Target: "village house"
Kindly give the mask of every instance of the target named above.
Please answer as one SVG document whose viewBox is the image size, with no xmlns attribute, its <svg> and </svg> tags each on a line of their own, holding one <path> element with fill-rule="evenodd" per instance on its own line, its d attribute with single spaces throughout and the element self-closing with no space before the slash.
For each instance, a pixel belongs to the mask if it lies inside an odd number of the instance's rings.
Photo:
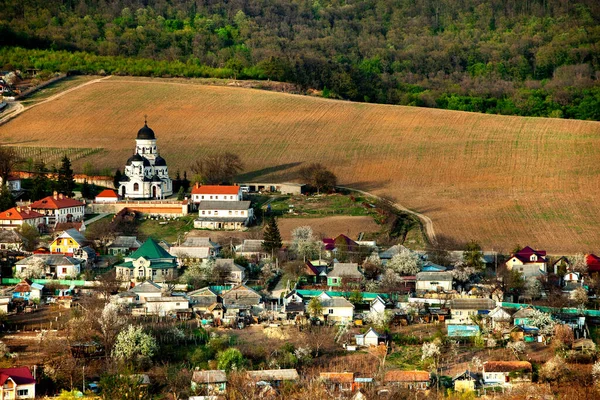
<svg viewBox="0 0 600 400">
<path fill-rule="evenodd" d="M 510 328 L 512 325 L 513 314 L 516 312 L 514 310 L 498 306 L 490 312 L 487 317 L 488 317 L 491 324 L 493 330 L 504 330 Z"/>
<path fill-rule="evenodd" d="M 367 346 L 365 347 L 373 346 L 377 346 L 381 343 L 385 343 L 385 339 L 386 339 L 385 335 L 382 335 L 377 332 L 371 326 L 368 331 L 363 334 L 355 335 L 356 346 Z"/>
<path fill-rule="evenodd" d="M 381 261 L 381 263 L 385 266 L 390 259 L 394 256 L 404 251 L 408 251 L 412 252 L 412 250 L 407 249 L 405 246 L 401 245 L 394 245 L 386 250 L 379 253 L 379 257 Z"/>
<path fill-rule="evenodd" d="M 340 393 L 346 392 L 346 393 L 354 391 L 354 372 L 320 372 L 319 378 L 327 388 L 329 392 L 334 393 Z"/>
<path fill-rule="evenodd" d="M 533 307 L 530 306 L 521 308 L 513 314 L 514 325 L 517 326 L 521 325 L 525 325 L 526 326 L 530 324 L 530 320 L 535 310 Z"/>
<path fill-rule="evenodd" d="M 351 239 L 347 236 L 343 234 L 339 234 L 336 238 L 326 238 L 322 239 L 323 244 L 323 248 L 325 252 L 328 256 L 335 256 L 341 254 L 353 253 L 358 251 L 360 245 L 355 241 Z"/>
<path fill-rule="evenodd" d="M 478 315 L 485 316 L 496 307 L 496 302 L 490 299 L 474 298 L 455 298 L 450 301 L 450 309 L 452 318 L 446 321 L 447 324 L 469 324 L 474 323 L 472 319 Z"/>
<path fill-rule="evenodd" d="M 28 367 L 17 367 L 13 368 L 4 368 L 0 369 L 0 399 L 33 399 L 36 397 L 35 392 L 36 381 L 30 371 Z"/>
<path fill-rule="evenodd" d="M 125 292 L 122 292 L 116 295 L 120 302 L 133 305 L 144 304 L 148 298 L 159 298 L 163 296 L 163 290 L 161 286 L 151 280 L 147 280 L 137 285 Z"/>
<path fill-rule="evenodd" d="M 11 296 L 4 295 L 0 295 L 0 312 L 7 314 L 8 312 L 8 307 L 11 302 L 12 298 Z"/>
<path fill-rule="evenodd" d="M 384 313 L 386 308 L 386 302 L 378 295 L 370 304 L 370 313 L 377 314 Z"/>
<path fill-rule="evenodd" d="M 233 259 L 214 259 L 214 268 L 225 270 L 230 270 L 228 280 L 235 284 L 239 284 L 245 281 L 246 277 L 246 273 L 245 268 L 235 263 Z"/>
<path fill-rule="evenodd" d="M 232 308 L 243 309 L 250 309 L 254 306 L 259 306 L 262 296 L 257 292 L 244 284 L 240 284 L 222 293 L 221 294 L 224 307 L 228 309 Z"/>
<path fill-rule="evenodd" d="M 396 387 L 413 390 L 426 390 L 430 384 L 430 373 L 425 371 L 419 371 L 415 370 L 411 371 L 390 370 L 385 373 L 384 382 L 386 385 Z"/>
<path fill-rule="evenodd" d="M 323 308 L 323 319 L 326 321 L 330 321 L 342 323 L 347 323 L 352 321 L 354 313 L 354 305 L 344 298 L 342 297 L 333 297 L 322 291 L 318 298 Z"/>
<path fill-rule="evenodd" d="M 9 191 L 14 192 L 18 192 L 22 190 L 21 182 L 21 178 L 19 176 L 15 175 L 9 175 L 8 179 L 7 180 L 7 187 Z M 0 176 L 0 187 L 3 186 L 2 176 L 1 178 Z"/>
<path fill-rule="evenodd" d="M 307 283 L 314 284 L 321 284 L 327 281 L 327 265 L 319 265 L 314 262 L 307 260 L 304 265 L 304 274 L 301 278 L 301 280 Z"/>
<path fill-rule="evenodd" d="M 532 277 L 545 276 L 547 272 L 546 255 L 546 251 L 540 250 L 535 250 L 528 246 L 526 246 L 511 256 L 506 263 L 508 270 L 515 270 L 521 273 L 525 279 Z"/>
<path fill-rule="evenodd" d="M 62 194 L 54 192 L 53 196 L 49 196 L 34 202 L 30 206 L 31 210 L 44 215 L 46 225 L 53 226 L 57 223 L 79 221 L 83 219 L 85 212 L 85 204 L 74 199 L 66 197 Z"/>
<path fill-rule="evenodd" d="M 178 245 L 175 245 L 170 248 L 170 253 L 176 255 L 181 262 L 198 262 L 202 260 L 219 256 L 221 247 L 218 243 L 211 241 L 210 237 L 190 237 L 188 236 L 184 242 Z"/>
<path fill-rule="evenodd" d="M 338 287 L 345 283 L 359 283 L 363 278 L 363 274 L 359 271 L 357 263 L 335 263 L 332 270 L 327 273 L 327 285 L 333 287 Z"/>
<path fill-rule="evenodd" d="M 13 208 L 0 212 L 0 229 L 5 230 L 7 229 L 11 230 L 19 228 L 24 224 L 27 224 L 37 229 L 43 224 L 45 223 L 45 219 L 44 215 L 25 207 L 13 207 Z"/>
<path fill-rule="evenodd" d="M 37 263 L 42 263 L 44 267 L 45 277 L 52 278 L 64 279 L 68 277 L 75 279 L 80 274 L 82 261 L 73 257 L 66 256 L 58 254 L 35 254 L 17 262 L 15 265 L 17 273 L 21 273 L 28 268 Z"/>
<path fill-rule="evenodd" d="M 483 382 L 486 384 L 508 384 L 524 382 L 531 382 L 532 364 L 526 361 L 488 361 L 483 364 Z"/>
<path fill-rule="evenodd" d="M 95 201 L 97 203 L 116 203 L 119 199 L 119 197 L 116 191 L 111 189 L 105 189 L 97 195 L 96 194 Z"/>
<path fill-rule="evenodd" d="M 250 201 L 203 201 L 198 204 L 198 210 L 199 216 L 194 222 L 194 227 L 198 229 L 213 229 L 236 230 L 241 230 L 250 225 L 254 218 L 253 211 Z"/>
<path fill-rule="evenodd" d="M 160 282 L 174 279 L 177 275 L 176 270 L 178 266 L 176 261 L 176 257 L 170 254 L 153 239 L 149 238 L 139 249 L 129 256 L 125 257 L 124 262 L 117 264 L 116 269 L 117 278 L 123 280 L 142 280 L 149 279 Z"/>
<path fill-rule="evenodd" d="M 261 383 L 265 383 L 269 385 L 274 388 L 280 387 L 286 382 L 295 382 L 300 378 L 296 369 L 271 369 L 273 370 L 268 370 L 248 371 L 247 374 L 249 380 L 257 385 L 261 385 Z"/>
<path fill-rule="evenodd" d="M 593 274 L 591 273 L 596 273 L 600 272 L 600 257 L 599 257 L 594 254 L 588 254 L 585 256 L 586 264 L 588 269 L 588 273 Z"/>
<path fill-rule="evenodd" d="M 159 297 L 147 297 L 141 307 L 136 310 L 138 314 L 142 313 L 146 315 L 154 315 L 165 316 L 180 311 L 187 311 L 189 308 L 188 300 L 182 296 L 174 296 L 162 295 Z"/>
<path fill-rule="evenodd" d="M 450 272 L 420 272 L 416 274 L 416 291 L 431 291 L 438 292 L 442 291 L 447 292 L 452 290 L 453 277 Z"/>
<path fill-rule="evenodd" d="M 226 201 L 235 202 L 243 200 L 243 195 L 242 188 L 237 185 L 201 185 L 197 182 L 192 189 L 191 194 L 192 204 L 197 205 L 203 201 Z"/>
<path fill-rule="evenodd" d="M 107 248 L 107 253 L 113 256 L 121 255 L 126 256 L 134 252 L 141 247 L 142 243 L 134 236 L 116 236 L 112 242 Z"/>
<path fill-rule="evenodd" d="M 236 246 L 235 249 L 236 255 L 244 257 L 254 262 L 258 262 L 271 257 L 270 253 L 265 251 L 263 247 L 263 240 L 249 239 L 245 239 L 241 244 Z"/>
<path fill-rule="evenodd" d="M 210 306 L 217 302 L 218 298 L 217 294 L 212 290 L 208 287 L 204 287 L 187 293 L 187 297 L 190 303 L 194 309 L 198 308 L 198 310 L 203 311 L 207 310 L 209 306 Z"/>
<path fill-rule="evenodd" d="M 518 325 L 511 328 L 508 333 L 508 337 L 513 341 L 537 342 L 539 335 L 539 328 L 531 326 L 522 325 Z"/>
<path fill-rule="evenodd" d="M 191 386 L 192 391 L 204 395 L 217 395 L 226 393 L 227 378 L 225 370 L 197 370 L 193 372 Z"/>
<path fill-rule="evenodd" d="M 84 246 L 86 242 L 85 237 L 79 232 L 75 229 L 69 229 L 59 234 L 50 245 L 50 252 L 55 254 L 57 253 L 66 255 L 73 256 L 74 250 Z"/>
<path fill-rule="evenodd" d="M 12 293 L 12 299 L 22 299 L 27 301 L 37 299 L 41 299 L 42 293 L 44 286 L 38 283 L 34 283 L 30 280 L 24 279 L 10 290 L 9 289 L 8 293 Z"/>
<path fill-rule="evenodd" d="M 466 370 L 461 373 L 457 374 L 452 380 L 455 391 L 459 392 L 463 392 L 474 391 L 481 384 L 481 380 L 478 375 L 468 370 Z"/>
<path fill-rule="evenodd" d="M 9 251 L 18 252 L 22 251 L 24 247 L 25 241 L 24 237 L 22 236 L 14 230 L 0 230 L 0 251 Z"/>
<path fill-rule="evenodd" d="M 571 263 L 567 257 L 563 256 L 560 257 L 560 258 L 553 262 L 552 266 L 550 270 L 553 271 L 554 274 L 559 275 L 563 275 L 569 271 L 571 271 Z"/>
</svg>

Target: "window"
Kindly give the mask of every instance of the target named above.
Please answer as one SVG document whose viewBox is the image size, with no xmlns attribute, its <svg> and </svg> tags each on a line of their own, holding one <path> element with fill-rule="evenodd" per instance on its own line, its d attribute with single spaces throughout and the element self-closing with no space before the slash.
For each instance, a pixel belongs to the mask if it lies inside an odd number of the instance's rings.
<svg viewBox="0 0 600 400">
<path fill-rule="evenodd" d="M 180 306 L 180 303 L 176 303 L 176 306 Z"/>
<path fill-rule="evenodd" d="M 17 391 L 17 395 L 20 396 L 28 396 L 28 389 L 18 389 Z"/>
<path fill-rule="evenodd" d="M 232 211 L 230 209 L 229 211 L 229 215 L 232 215 Z"/>
<path fill-rule="evenodd" d="M 202 214 L 203 215 L 205 215 L 205 211 L 203 209 Z"/>
<path fill-rule="evenodd" d="M 67 274 L 67 269 L 68 268 L 64 267 L 62 269 L 62 274 Z"/>
<path fill-rule="evenodd" d="M 134 191 L 139 191 L 139 185 L 138 183 L 134 183 L 133 188 Z"/>
<path fill-rule="evenodd" d="M 218 213 L 218 211 L 216 211 L 215 210 L 214 215 L 217 215 Z"/>
<path fill-rule="evenodd" d="M 213 199 L 213 196 L 211 194 L 210 199 Z"/>
<path fill-rule="evenodd" d="M 203 196 L 202 194 L 201 199 L 204 199 L 204 195 Z"/>
<path fill-rule="evenodd" d="M 236 209 L 235 214 L 236 215 L 238 215 L 238 211 Z"/>
</svg>

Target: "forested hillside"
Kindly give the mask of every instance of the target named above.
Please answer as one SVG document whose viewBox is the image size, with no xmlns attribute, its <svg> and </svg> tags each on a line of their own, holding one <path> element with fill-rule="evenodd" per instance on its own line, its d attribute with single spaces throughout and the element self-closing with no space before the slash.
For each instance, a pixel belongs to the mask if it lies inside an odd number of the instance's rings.
<svg viewBox="0 0 600 400">
<path fill-rule="evenodd" d="M 303 90 L 318 89 L 326 96 L 363 101 L 518 115 L 544 116 L 600 120 L 600 3 L 596 0 L 383 0 L 157 0 L 3 0 L 0 20 L 0 64 L 20 68 L 35 66 L 47 71 L 73 69 L 88 73 L 100 72 L 137 75 L 206 76 L 270 79 L 297 83 Z"/>
</svg>

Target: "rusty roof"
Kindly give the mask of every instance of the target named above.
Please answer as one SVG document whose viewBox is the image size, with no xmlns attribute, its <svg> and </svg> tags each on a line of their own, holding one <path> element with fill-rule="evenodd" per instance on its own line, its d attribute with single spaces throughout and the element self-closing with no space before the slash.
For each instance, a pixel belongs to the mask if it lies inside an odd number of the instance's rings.
<svg viewBox="0 0 600 400">
<path fill-rule="evenodd" d="M 354 380 L 354 372 L 320 372 L 320 379 L 325 380 L 336 383 L 352 383 Z"/>
<path fill-rule="evenodd" d="M 532 369 L 532 366 L 530 362 L 524 361 L 489 361 L 484 363 L 483 372 L 511 372 L 525 370 L 531 373 Z"/>
<path fill-rule="evenodd" d="M 395 370 L 391 370 L 386 372 L 384 380 L 386 382 L 422 382 L 430 380 L 430 376 L 429 372 L 425 371 L 420 371 L 416 370 L 410 371 Z"/>
</svg>

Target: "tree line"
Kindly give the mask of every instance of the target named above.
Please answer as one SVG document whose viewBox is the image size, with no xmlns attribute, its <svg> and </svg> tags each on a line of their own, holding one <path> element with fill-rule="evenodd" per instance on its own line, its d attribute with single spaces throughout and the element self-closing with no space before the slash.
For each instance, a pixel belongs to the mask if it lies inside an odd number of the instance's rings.
<svg viewBox="0 0 600 400">
<path fill-rule="evenodd" d="M 148 0 L 64 0 L 55 2 L 6 0 L 0 22 L 0 64 L 22 68 L 34 67 L 50 71 L 167 76 L 269 79 L 296 83 L 302 90 L 318 89 L 324 96 L 360 101 L 421 106 L 491 113 L 600 120 L 599 53 L 596 45 L 600 40 L 600 4 L 593 0 L 535 0 L 524 2 L 497 0 L 489 2 L 440 0 L 292 1 L 280 0 L 215 2 Z"/>
</svg>

